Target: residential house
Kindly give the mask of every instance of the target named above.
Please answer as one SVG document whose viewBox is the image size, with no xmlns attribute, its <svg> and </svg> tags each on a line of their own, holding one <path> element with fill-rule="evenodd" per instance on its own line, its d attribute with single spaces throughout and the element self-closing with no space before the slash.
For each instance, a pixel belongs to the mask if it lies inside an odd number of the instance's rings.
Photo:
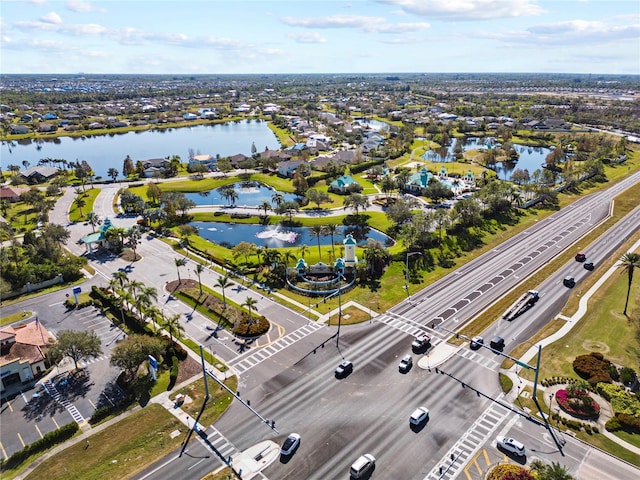
<svg viewBox="0 0 640 480">
<path fill-rule="evenodd" d="M 349 187 L 352 185 L 360 185 L 349 175 L 344 175 L 330 183 L 329 187 L 329 191 L 336 193 L 345 194 L 349 192 Z"/>
<path fill-rule="evenodd" d="M 241 153 L 228 157 L 231 163 L 234 168 L 238 168 L 239 163 L 251 158 Z"/>
<path fill-rule="evenodd" d="M 8 326 L 0 328 L 0 379 L 0 393 L 3 397 L 5 393 L 21 390 L 23 386 L 27 385 L 46 371 L 45 360 L 43 349 L 54 338 L 37 319 L 35 321 L 16 326 Z"/>
<path fill-rule="evenodd" d="M 148 178 L 154 177 L 163 174 L 165 169 L 170 165 L 170 160 L 167 158 L 158 158 L 154 159 L 150 159 L 142 161 L 143 171 L 144 176 Z"/>
<path fill-rule="evenodd" d="M 11 134 L 18 135 L 28 134 L 30 132 L 30 128 L 28 126 L 24 125 L 11 124 L 9 127 L 9 130 Z"/>
<path fill-rule="evenodd" d="M 28 182 L 32 184 L 37 183 L 41 183 L 49 180 L 56 176 L 60 170 L 60 169 L 56 167 L 46 166 L 37 166 L 26 169 L 18 174 Z"/>
<path fill-rule="evenodd" d="M 47 121 L 54 120 L 58 119 L 58 116 L 55 114 L 51 112 L 49 112 L 44 115 L 43 115 L 42 119 Z"/>
<path fill-rule="evenodd" d="M 28 187 L 13 187 L 0 187 L 0 200 L 4 200 L 12 203 L 16 202 L 20 200 L 20 195 L 30 190 Z"/>
<path fill-rule="evenodd" d="M 195 120 L 198 118 L 196 114 L 190 112 L 186 112 L 188 113 L 183 114 L 183 119 L 187 121 L 190 121 Z"/>
<path fill-rule="evenodd" d="M 26 122 L 24 123 L 32 122 L 33 120 L 33 116 L 29 114 L 23 114 L 20 118 L 20 122 Z"/>
<path fill-rule="evenodd" d="M 287 161 L 283 161 L 278 164 L 278 174 L 283 177 L 292 178 L 300 165 L 306 162 L 302 160 L 289 160 Z"/>
<path fill-rule="evenodd" d="M 49 123 L 40 123 L 38 126 L 38 132 L 43 133 L 47 133 L 54 132 L 57 130 L 57 126 L 54 125 Z"/>
<path fill-rule="evenodd" d="M 198 165 L 203 165 L 210 170 L 214 168 L 217 162 L 216 158 L 211 155 L 207 154 L 200 154 L 194 155 L 190 158 L 189 162 L 189 166 Z"/>
</svg>

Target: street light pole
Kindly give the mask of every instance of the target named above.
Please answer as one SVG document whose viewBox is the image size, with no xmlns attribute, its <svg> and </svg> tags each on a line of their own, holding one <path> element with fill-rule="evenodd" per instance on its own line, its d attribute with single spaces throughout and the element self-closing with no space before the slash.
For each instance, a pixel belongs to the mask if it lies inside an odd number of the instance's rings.
<svg viewBox="0 0 640 480">
<path fill-rule="evenodd" d="M 408 283 L 409 266 L 408 265 L 409 261 L 409 257 L 410 257 L 414 255 L 422 255 L 422 253 L 420 252 L 408 252 L 406 253 L 405 272 L 405 287 L 407 294 L 407 295 L 410 300 L 410 297 Z"/>
</svg>

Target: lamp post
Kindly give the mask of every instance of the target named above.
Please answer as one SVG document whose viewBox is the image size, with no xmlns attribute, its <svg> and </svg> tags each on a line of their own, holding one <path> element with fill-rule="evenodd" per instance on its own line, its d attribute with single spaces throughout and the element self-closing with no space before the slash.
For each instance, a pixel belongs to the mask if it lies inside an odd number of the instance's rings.
<svg viewBox="0 0 640 480">
<path fill-rule="evenodd" d="M 405 287 L 407 294 L 408 298 L 410 299 L 409 289 L 408 285 L 409 263 L 409 258 L 414 255 L 422 255 L 422 253 L 420 252 L 407 252 L 406 254 L 405 271 Z"/>
</svg>

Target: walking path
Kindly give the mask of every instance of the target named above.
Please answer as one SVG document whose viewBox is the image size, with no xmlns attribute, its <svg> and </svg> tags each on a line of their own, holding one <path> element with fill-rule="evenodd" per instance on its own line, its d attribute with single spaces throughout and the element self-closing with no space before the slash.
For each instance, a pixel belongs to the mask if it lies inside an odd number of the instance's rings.
<svg viewBox="0 0 640 480">
<path fill-rule="evenodd" d="M 614 265 L 598 279 L 592 287 L 581 297 L 577 311 L 570 317 L 562 317 L 566 322 L 557 332 L 539 341 L 537 345 L 531 347 L 518 359 L 524 363 L 529 363 L 538 353 L 538 345 L 542 349 L 567 335 L 587 313 L 589 300 L 602 286 L 614 272 L 619 272 L 619 268 Z M 610 409 L 609 403 L 604 401 L 597 395 L 593 395 L 601 407 L 601 413 L 597 422 L 590 423 L 597 423 L 600 433 L 635 454 L 640 455 L 640 448 L 633 445 L 621 439 L 613 433 L 607 431 L 604 425 L 613 414 Z M 514 364 L 511 368 L 501 371 L 511 379 L 516 387 L 511 390 L 506 397 L 514 404 L 525 385 L 533 387 L 533 382 L 527 381 L 517 375 L 518 366 Z M 557 390 L 564 387 L 558 385 L 545 388 L 538 385 L 538 389 L 545 391 L 544 399 L 549 408 Z M 629 249 L 636 252 L 640 247 L 640 239 Z M 560 415 L 572 418 L 564 413 L 560 410 Z"/>
</svg>

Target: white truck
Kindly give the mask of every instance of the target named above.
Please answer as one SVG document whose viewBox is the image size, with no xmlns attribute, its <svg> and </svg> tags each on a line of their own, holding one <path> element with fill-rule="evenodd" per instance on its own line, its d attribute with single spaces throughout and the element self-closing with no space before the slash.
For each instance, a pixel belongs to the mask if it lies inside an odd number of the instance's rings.
<svg viewBox="0 0 640 480">
<path fill-rule="evenodd" d="M 511 321 L 526 310 L 535 304 L 539 298 L 539 292 L 536 290 L 529 290 L 520 296 L 503 315 L 502 318 L 506 320 Z"/>
</svg>

